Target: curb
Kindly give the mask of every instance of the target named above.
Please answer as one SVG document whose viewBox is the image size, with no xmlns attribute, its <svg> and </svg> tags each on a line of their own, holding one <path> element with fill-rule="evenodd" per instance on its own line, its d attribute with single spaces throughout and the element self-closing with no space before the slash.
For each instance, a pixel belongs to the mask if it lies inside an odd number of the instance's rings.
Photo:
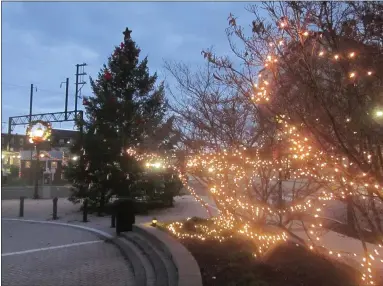
<svg viewBox="0 0 383 286">
<path fill-rule="evenodd" d="M 199 266 L 197 262 L 190 252 L 179 242 L 175 239 L 163 231 L 153 227 L 142 224 L 140 225 L 133 225 L 133 232 L 138 233 L 143 236 L 154 244 L 162 250 L 171 258 L 175 265 L 177 269 L 178 273 L 178 286 L 202 286 L 202 279 Z"/>
</svg>

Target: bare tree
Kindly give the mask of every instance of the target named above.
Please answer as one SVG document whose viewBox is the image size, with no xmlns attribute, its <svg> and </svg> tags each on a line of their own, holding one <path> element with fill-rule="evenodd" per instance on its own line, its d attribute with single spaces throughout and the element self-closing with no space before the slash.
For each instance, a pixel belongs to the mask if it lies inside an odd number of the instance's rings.
<svg viewBox="0 0 383 286">
<path fill-rule="evenodd" d="M 321 186 L 310 178 L 288 180 L 288 174 L 299 170 L 296 165 L 288 164 L 286 144 L 276 127 L 277 123 L 274 116 L 260 106 L 248 104 L 248 99 L 243 97 L 243 93 L 234 83 L 228 84 L 223 82 L 214 74 L 212 65 L 208 63 L 205 67 L 193 72 L 190 67 L 182 63 L 173 63 L 165 62 L 165 68 L 176 81 L 176 88 L 169 90 L 171 95 L 170 106 L 175 115 L 181 137 L 186 149 L 197 155 L 189 157 L 187 172 L 197 177 L 208 184 L 212 196 L 225 219 L 232 222 L 232 228 L 249 235 L 259 232 L 270 232 L 270 226 L 280 231 L 272 240 L 277 243 L 276 237 L 282 238 L 281 233 L 287 234 L 305 244 L 306 242 L 291 231 L 292 212 L 297 213 L 301 210 L 312 209 Z M 261 253 L 271 245 L 263 241 L 258 241 Z M 270 155 L 273 151 L 278 151 L 278 154 Z"/>
<path fill-rule="evenodd" d="M 220 83 L 213 75 L 211 63 L 194 71 L 189 66 L 184 63 L 165 62 L 165 68 L 176 83 L 174 88 L 168 89 L 171 99 L 169 103 L 171 111 L 175 114 L 176 122 L 183 140 L 181 141 L 189 148 L 196 150 L 215 150 L 215 151 L 242 146 L 247 147 L 254 146 L 258 141 L 262 128 L 257 111 L 253 107 L 248 105 L 246 100 L 234 89 Z"/>
<path fill-rule="evenodd" d="M 261 5 L 252 5 L 247 8 L 255 16 L 248 34 L 242 26 L 238 25 L 234 15 L 229 15 L 228 39 L 236 61 L 231 60 L 228 56 L 220 57 L 209 51 L 204 52 L 204 56 L 215 66 L 214 75 L 229 87 L 235 85 L 242 95 L 248 98 L 250 104 L 262 105 L 268 113 L 282 121 L 290 129 L 285 131 L 290 139 L 292 157 L 300 160 L 301 168 L 300 172 L 303 176 L 316 178 L 320 183 L 328 182 L 325 190 L 326 196 L 347 202 L 349 217 L 353 218 L 358 232 L 363 228 L 361 217 L 378 237 L 382 235 L 382 226 L 381 222 L 383 173 L 382 132 L 382 102 L 383 58 L 382 54 L 383 34 L 382 16 L 383 6 L 380 2 L 360 2 L 356 3 L 334 2 L 266 2 Z M 262 16 L 265 10 L 268 17 Z"/>
</svg>

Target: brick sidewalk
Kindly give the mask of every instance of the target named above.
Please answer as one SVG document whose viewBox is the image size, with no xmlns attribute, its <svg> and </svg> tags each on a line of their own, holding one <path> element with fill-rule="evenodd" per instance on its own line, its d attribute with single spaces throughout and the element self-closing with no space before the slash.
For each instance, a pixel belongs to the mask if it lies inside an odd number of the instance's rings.
<svg viewBox="0 0 383 286">
<path fill-rule="evenodd" d="M 134 280 L 133 271 L 119 251 L 114 245 L 105 242 L 93 233 L 79 229 L 50 224 L 39 224 L 22 221 L 10 221 L 2 220 L 2 227 L 2 257 L 2 270 L 1 285 L 14 286 L 23 286 L 32 285 L 49 286 L 53 285 L 62 286 L 102 286 L 106 285 L 127 286 L 134 286 Z"/>
<path fill-rule="evenodd" d="M 153 211 L 148 215 L 140 215 L 136 216 L 136 224 L 146 223 L 150 222 L 154 216 L 160 221 L 164 222 L 184 219 L 188 217 L 198 216 L 204 218 L 208 217 L 206 210 L 190 196 L 177 197 L 173 208 Z M 99 229 L 113 235 L 115 230 L 110 227 L 110 216 L 104 217 L 98 217 L 94 215 L 88 215 L 89 222 L 85 223 L 82 222 L 82 214 L 79 210 L 79 205 L 74 205 L 65 199 L 59 199 L 58 206 L 58 222 L 71 223 Z M 328 231 L 322 237 L 323 244 L 334 251 L 338 251 L 344 253 L 363 255 L 363 251 L 362 244 L 357 240 L 337 233 L 332 231 Z M 25 200 L 25 212 L 24 219 L 47 220 L 51 220 L 52 208 L 52 200 Z M 17 218 L 18 214 L 18 200 L 11 200 L 9 201 L 2 201 L 2 216 L 9 218 Z M 294 233 L 302 238 L 307 239 L 305 232 L 298 227 L 294 227 Z M 383 273 L 383 263 L 376 264 L 379 273 Z M 203 196 L 203 199 L 213 206 L 214 203 L 208 198 Z M 211 209 L 213 215 L 217 215 L 217 210 L 213 207 Z M 377 248 L 377 245 L 368 244 L 369 249 Z M 360 260 L 356 263 L 360 266 Z M 349 258 L 355 261 L 354 257 Z"/>
</svg>

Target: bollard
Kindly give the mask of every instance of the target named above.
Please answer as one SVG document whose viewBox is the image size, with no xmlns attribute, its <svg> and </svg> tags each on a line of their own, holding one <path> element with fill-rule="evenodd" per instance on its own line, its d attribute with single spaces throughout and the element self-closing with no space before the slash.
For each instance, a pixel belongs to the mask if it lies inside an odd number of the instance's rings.
<svg viewBox="0 0 383 286">
<path fill-rule="evenodd" d="M 57 220 L 58 216 L 57 218 L 57 207 L 58 199 L 56 196 L 53 200 L 53 220 Z"/>
<path fill-rule="evenodd" d="M 84 199 L 83 208 L 83 222 L 87 222 L 88 220 L 87 221 L 88 207 L 88 200 L 86 199 Z"/>
<path fill-rule="evenodd" d="M 116 226 L 116 217 L 115 213 L 112 213 L 111 218 L 111 228 L 115 228 Z"/>
<path fill-rule="evenodd" d="M 23 217 L 24 215 L 24 201 L 25 197 L 21 196 L 20 199 L 20 204 L 19 213 L 19 217 Z"/>
</svg>

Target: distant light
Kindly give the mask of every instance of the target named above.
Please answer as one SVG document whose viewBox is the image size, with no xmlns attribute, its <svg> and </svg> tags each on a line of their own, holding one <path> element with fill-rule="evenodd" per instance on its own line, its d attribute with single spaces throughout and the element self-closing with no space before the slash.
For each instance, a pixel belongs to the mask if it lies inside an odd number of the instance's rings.
<svg viewBox="0 0 383 286">
<path fill-rule="evenodd" d="M 382 117 L 383 115 L 383 111 L 377 111 L 376 114 L 377 117 Z"/>
<path fill-rule="evenodd" d="M 161 163 L 159 162 L 157 162 L 153 164 L 153 167 L 158 168 L 162 167 L 161 166 Z"/>
<path fill-rule="evenodd" d="M 5 155 L 2 155 L 2 159 L 6 158 L 5 157 Z"/>
<path fill-rule="evenodd" d="M 303 34 L 304 36 L 308 36 L 309 34 L 306 30 Z"/>
<path fill-rule="evenodd" d="M 33 135 L 36 137 L 43 137 L 44 133 L 44 130 L 40 128 L 36 128 L 38 129 L 34 130 Z"/>
<path fill-rule="evenodd" d="M 372 72 L 370 71 L 367 72 L 368 75 L 372 75 Z"/>
<path fill-rule="evenodd" d="M 73 162 L 74 161 L 78 160 L 78 158 L 79 157 L 75 156 L 73 157 L 72 158 Z"/>
<path fill-rule="evenodd" d="M 18 154 L 17 158 L 21 158 L 20 154 L 19 156 Z"/>
<path fill-rule="evenodd" d="M 40 154 L 40 157 L 43 158 L 46 156 L 44 154 Z"/>
</svg>

